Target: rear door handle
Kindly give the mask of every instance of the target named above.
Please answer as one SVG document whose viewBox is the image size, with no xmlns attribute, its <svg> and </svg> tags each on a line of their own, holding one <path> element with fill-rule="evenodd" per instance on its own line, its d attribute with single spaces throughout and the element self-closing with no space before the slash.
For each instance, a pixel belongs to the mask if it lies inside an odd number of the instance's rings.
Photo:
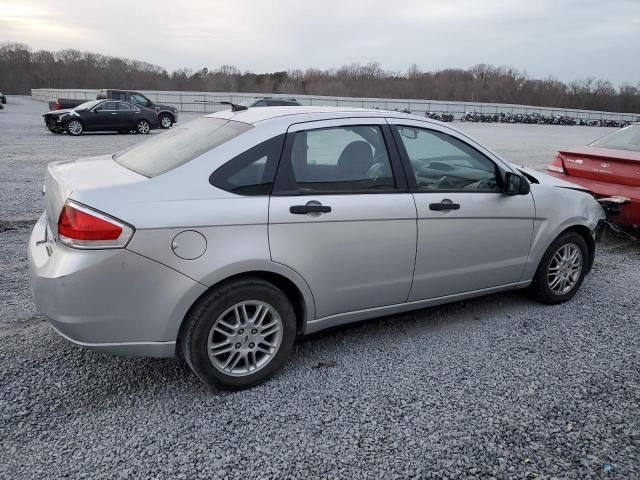
<svg viewBox="0 0 640 480">
<path fill-rule="evenodd" d="M 448 201 L 447 202 L 443 201 L 444 202 L 436 203 L 430 203 L 429 205 L 429 209 L 433 211 L 442 211 L 457 210 L 461 209 L 459 204 Z"/>
<path fill-rule="evenodd" d="M 330 206 L 322 205 L 306 204 L 308 205 L 297 205 L 291 206 L 289 210 L 291 214 L 298 214 L 303 215 L 301 214 L 316 213 L 328 213 L 332 210 Z"/>
</svg>

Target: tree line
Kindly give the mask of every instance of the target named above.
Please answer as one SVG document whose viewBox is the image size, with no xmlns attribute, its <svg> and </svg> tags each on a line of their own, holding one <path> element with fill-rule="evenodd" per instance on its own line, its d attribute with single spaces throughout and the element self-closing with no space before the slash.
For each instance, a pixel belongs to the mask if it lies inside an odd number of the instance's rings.
<svg viewBox="0 0 640 480">
<path fill-rule="evenodd" d="M 205 91 L 300 94 L 359 97 L 402 98 L 476 102 L 508 103 L 541 106 L 623 112 L 640 113 L 640 81 L 636 85 L 625 83 L 616 88 L 609 80 L 592 78 L 563 82 L 553 78 L 538 79 L 514 68 L 482 64 L 466 69 L 447 69 L 436 71 L 423 71 L 415 64 L 405 72 L 386 71 L 377 63 L 360 64 L 356 63 L 329 70 L 314 69 L 281 71 L 261 74 L 242 72 L 234 66 L 224 65 L 215 69 L 204 68 L 197 70 L 185 68 L 170 72 L 159 66 L 146 62 L 69 49 L 54 51 L 40 50 L 34 51 L 23 43 L 7 42 L 0 45 L 0 90 L 7 94 L 30 94 L 30 88 L 117 88 L 142 90 Z"/>
</svg>

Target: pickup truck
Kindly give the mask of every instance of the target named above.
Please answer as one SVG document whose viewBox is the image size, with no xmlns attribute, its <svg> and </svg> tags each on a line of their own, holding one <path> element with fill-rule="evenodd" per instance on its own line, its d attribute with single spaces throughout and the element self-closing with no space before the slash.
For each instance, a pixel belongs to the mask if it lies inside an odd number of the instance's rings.
<svg viewBox="0 0 640 480">
<path fill-rule="evenodd" d="M 148 109 L 154 110 L 157 114 L 159 123 L 161 128 L 169 128 L 178 121 L 178 109 L 169 105 L 156 104 L 139 92 L 126 90 L 102 89 L 97 93 L 96 100 L 102 100 L 106 99 L 127 101 L 138 105 Z M 50 110 L 72 109 L 88 100 L 82 100 L 59 98 L 49 103 Z"/>
</svg>

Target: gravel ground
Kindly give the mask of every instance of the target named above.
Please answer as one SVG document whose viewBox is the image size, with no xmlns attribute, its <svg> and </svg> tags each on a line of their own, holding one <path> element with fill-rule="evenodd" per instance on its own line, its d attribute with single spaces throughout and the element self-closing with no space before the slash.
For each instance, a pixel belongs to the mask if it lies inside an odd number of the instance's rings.
<svg viewBox="0 0 640 480">
<path fill-rule="evenodd" d="M 26 98 L 10 97 L 6 109 L 0 112 L 0 132 L 3 144 L 0 156 L 0 359 L 0 479 L 69 478 L 475 478 L 621 478 L 640 478 L 640 248 L 636 243 L 609 235 L 600 245 L 594 269 L 573 301 L 561 306 L 540 306 L 516 291 L 344 327 L 308 337 L 297 344 L 288 364 L 273 380 L 252 390 L 232 393 L 206 390 L 180 361 L 105 356 L 70 345 L 54 333 L 35 310 L 28 294 L 25 247 L 31 223 L 42 209 L 40 190 L 44 165 L 51 160 L 111 152 L 140 140 L 140 136 L 99 134 L 74 139 L 45 133 L 39 115 L 45 107 Z M 509 158 L 541 168 L 559 147 L 583 144 L 605 133 L 603 128 L 463 124 L 463 128 Z"/>
</svg>

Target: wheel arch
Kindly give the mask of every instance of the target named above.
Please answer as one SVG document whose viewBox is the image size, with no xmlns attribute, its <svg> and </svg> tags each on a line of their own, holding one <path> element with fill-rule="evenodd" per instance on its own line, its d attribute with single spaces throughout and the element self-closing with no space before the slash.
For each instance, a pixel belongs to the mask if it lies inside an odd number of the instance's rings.
<svg viewBox="0 0 640 480">
<path fill-rule="evenodd" d="M 171 111 L 167 110 L 161 110 L 158 114 L 158 118 L 159 118 L 166 115 L 170 117 L 173 123 L 175 123 L 175 117 L 173 113 Z"/>
<path fill-rule="evenodd" d="M 240 272 L 230 275 L 209 286 L 193 303 L 187 311 L 182 319 L 178 330 L 177 339 L 179 343 L 183 333 L 183 329 L 187 322 L 186 321 L 192 311 L 204 297 L 212 291 L 221 287 L 228 283 L 244 279 L 257 278 L 269 282 L 281 290 L 291 302 L 294 307 L 296 318 L 296 327 L 298 333 L 303 333 L 306 327 L 307 321 L 315 319 L 315 304 L 309 288 L 304 280 L 296 278 L 294 280 L 293 275 L 287 275 L 282 272 L 277 272 L 273 270 L 257 269 Z"/>
<path fill-rule="evenodd" d="M 573 225 L 568 227 L 559 234 L 556 238 L 566 233 L 570 232 L 574 232 L 580 235 L 584 240 L 588 248 L 589 257 L 588 260 L 588 267 L 587 272 L 589 272 L 593 265 L 595 257 L 595 247 L 596 249 L 595 240 L 593 237 L 589 228 L 583 225 Z"/>
</svg>

